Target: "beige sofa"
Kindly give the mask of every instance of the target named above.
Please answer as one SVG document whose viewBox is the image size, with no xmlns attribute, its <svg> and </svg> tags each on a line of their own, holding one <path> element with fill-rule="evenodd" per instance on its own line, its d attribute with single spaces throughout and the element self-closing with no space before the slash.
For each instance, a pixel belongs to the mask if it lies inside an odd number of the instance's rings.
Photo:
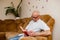
<svg viewBox="0 0 60 40">
<path fill-rule="evenodd" d="M 21 33 L 22 33 L 21 29 L 19 29 L 19 25 L 20 25 L 24 28 L 25 28 L 31 19 L 32 18 L 24 18 L 22 19 L 15 19 L 17 20 L 10 19 L 0 20 L 0 40 L 7 40 L 11 37 L 13 37 Z M 41 17 L 41 21 L 42 20 L 50 27 L 51 31 L 52 32 L 53 32 L 53 28 L 55 21 L 51 16 L 47 15 L 41 15 L 40 19 Z M 47 37 L 36 36 L 38 37 L 25 37 L 20 40 L 52 40 L 52 35 L 51 35 Z"/>
</svg>

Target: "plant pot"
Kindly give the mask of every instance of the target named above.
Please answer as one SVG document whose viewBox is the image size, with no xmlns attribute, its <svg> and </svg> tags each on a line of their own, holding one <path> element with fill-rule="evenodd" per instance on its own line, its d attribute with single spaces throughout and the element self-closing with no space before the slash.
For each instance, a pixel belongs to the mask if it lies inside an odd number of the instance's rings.
<svg viewBox="0 0 60 40">
<path fill-rule="evenodd" d="M 16 19 L 20 19 L 20 17 L 16 17 Z"/>
</svg>

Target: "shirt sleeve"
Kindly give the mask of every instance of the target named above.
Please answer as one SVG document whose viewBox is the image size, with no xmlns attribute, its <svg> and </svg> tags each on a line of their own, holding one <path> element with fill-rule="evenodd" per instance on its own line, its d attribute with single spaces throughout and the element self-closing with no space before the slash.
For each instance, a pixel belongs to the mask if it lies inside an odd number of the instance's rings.
<svg viewBox="0 0 60 40">
<path fill-rule="evenodd" d="M 44 30 L 50 30 L 49 26 L 45 23 L 46 22 L 41 21 L 42 24 L 40 25 L 42 26 L 41 29 Z"/>
</svg>

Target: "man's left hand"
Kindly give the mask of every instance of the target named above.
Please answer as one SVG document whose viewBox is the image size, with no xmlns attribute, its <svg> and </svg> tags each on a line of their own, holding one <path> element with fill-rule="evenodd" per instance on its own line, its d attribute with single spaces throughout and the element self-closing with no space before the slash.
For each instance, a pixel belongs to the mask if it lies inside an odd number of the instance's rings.
<svg viewBox="0 0 60 40">
<path fill-rule="evenodd" d="M 31 36 L 35 36 L 35 32 L 31 30 L 32 31 L 28 31 L 28 35 Z"/>
</svg>

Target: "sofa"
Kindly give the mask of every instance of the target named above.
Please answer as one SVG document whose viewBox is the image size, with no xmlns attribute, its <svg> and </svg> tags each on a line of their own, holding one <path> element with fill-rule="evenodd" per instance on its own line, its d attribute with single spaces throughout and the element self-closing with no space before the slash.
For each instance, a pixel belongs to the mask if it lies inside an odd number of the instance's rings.
<svg viewBox="0 0 60 40">
<path fill-rule="evenodd" d="M 13 37 L 19 34 L 22 33 L 21 29 L 19 28 L 19 26 L 22 26 L 23 28 L 25 28 L 31 19 L 31 17 L 28 18 L 16 19 L 15 21 L 14 19 L 5 19 L 5 20 L 0 20 L 0 40 L 8 40 L 9 38 Z M 50 27 L 51 30 L 50 30 L 53 33 L 53 27 L 54 27 L 55 21 L 50 15 L 41 15 L 40 19 L 43 20 Z M 25 37 L 21 39 L 21 40 L 52 40 L 52 35 L 46 37 L 43 37 L 43 36 L 37 36 L 37 37 Z M 20 39 L 19 40 L 20 40 Z"/>
</svg>

